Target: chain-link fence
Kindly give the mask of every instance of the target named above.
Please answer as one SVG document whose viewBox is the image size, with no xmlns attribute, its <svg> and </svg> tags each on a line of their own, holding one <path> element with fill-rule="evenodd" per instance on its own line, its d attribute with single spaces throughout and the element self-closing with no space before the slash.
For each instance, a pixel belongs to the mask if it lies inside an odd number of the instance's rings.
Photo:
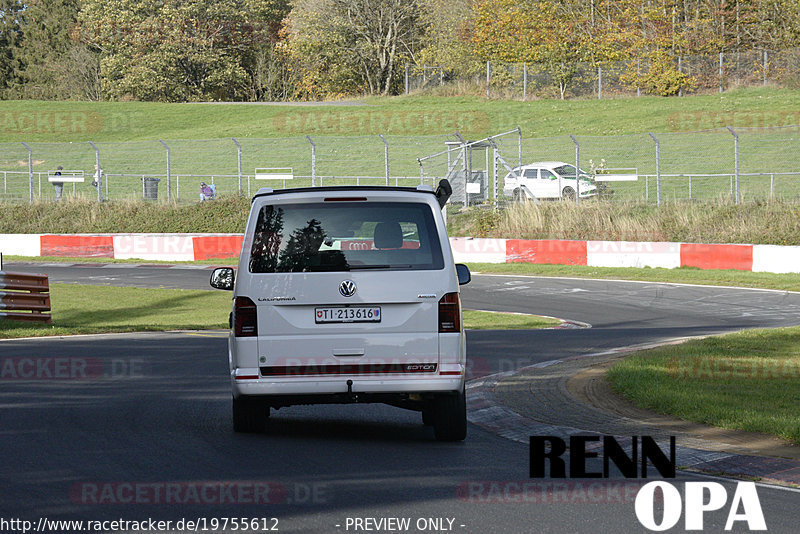
<svg viewBox="0 0 800 534">
<path fill-rule="evenodd" d="M 409 65 L 405 67 L 404 86 L 406 94 L 417 92 L 436 92 L 460 94 L 470 93 L 483 94 L 488 98 L 537 98 L 638 96 L 657 91 L 647 85 L 651 68 L 649 59 L 640 59 L 598 64 L 578 62 L 550 67 L 544 64 L 528 63 L 513 64 L 492 62 L 464 65 L 460 70 L 465 74 L 456 74 L 438 66 L 424 65 Z M 723 53 L 712 55 L 677 56 L 672 58 L 673 68 L 687 76 L 685 87 L 678 91 L 722 91 L 742 86 L 773 85 L 788 87 L 800 87 L 800 48 L 776 51 L 757 50 Z"/>
<path fill-rule="evenodd" d="M 277 188 L 352 184 L 367 185 L 435 185 L 441 178 L 449 178 L 456 188 L 452 201 L 462 204 L 485 203 L 501 207 L 525 189 L 525 197 L 540 200 L 554 198 L 599 198 L 657 203 L 676 200 L 743 200 L 778 198 L 797 201 L 800 172 L 800 125 L 770 128 L 719 128 L 700 131 L 610 136 L 562 136 L 526 139 L 518 128 L 479 140 L 465 139 L 458 134 L 431 136 L 306 136 L 266 139 L 229 139 L 78 143 L 0 143 L 0 201 L 54 200 L 57 167 L 79 178 L 64 183 L 64 195 L 113 200 L 139 198 L 185 201 L 201 200 L 201 183 L 215 185 L 217 193 L 253 195 L 260 186 Z M 98 191 L 92 184 L 97 163 L 102 171 Z M 576 161 L 583 179 L 575 182 Z"/>
</svg>

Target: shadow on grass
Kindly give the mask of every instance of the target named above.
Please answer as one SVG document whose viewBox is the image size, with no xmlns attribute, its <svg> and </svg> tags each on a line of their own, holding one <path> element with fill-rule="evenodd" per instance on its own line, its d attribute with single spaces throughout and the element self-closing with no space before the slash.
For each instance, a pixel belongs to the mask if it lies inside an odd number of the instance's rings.
<svg viewBox="0 0 800 534">
<path fill-rule="evenodd" d="M 159 298 L 147 298 L 142 304 L 127 306 L 99 305 L 91 309 L 76 308 L 74 302 L 62 309 L 56 304 L 54 307 L 52 324 L 36 323 L 25 321 L 0 320 L 0 337 L 17 337 L 51 335 L 63 335 L 87 333 L 122 332 L 160 330 L 223 328 L 227 326 L 228 306 L 217 308 L 208 304 L 209 294 L 200 293 L 182 293 L 178 295 L 171 295 Z M 111 294 L 111 298 L 124 299 L 125 295 L 115 295 Z M 192 312 L 191 307 L 197 308 L 197 313 Z"/>
<path fill-rule="evenodd" d="M 110 325 L 118 321 L 122 324 L 146 317 L 153 317 L 153 321 L 146 324 L 166 326 L 162 321 L 168 317 L 170 313 L 187 307 L 191 302 L 200 299 L 208 299 L 208 294 L 191 293 L 177 296 L 172 296 L 150 300 L 144 304 L 136 306 L 121 307 L 111 306 L 89 310 L 83 310 L 75 309 L 63 311 L 56 308 L 54 312 L 54 326 L 79 327 L 96 323 Z"/>
</svg>

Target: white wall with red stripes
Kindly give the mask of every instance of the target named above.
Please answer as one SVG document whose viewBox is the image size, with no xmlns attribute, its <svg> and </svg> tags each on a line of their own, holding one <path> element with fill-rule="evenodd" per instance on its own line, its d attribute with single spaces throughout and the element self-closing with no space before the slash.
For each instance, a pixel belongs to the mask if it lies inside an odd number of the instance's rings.
<svg viewBox="0 0 800 534">
<path fill-rule="evenodd" d="M 800 246 L 609 241 L 492 239 L 455 237 L 450 239 L 456 262 L 557 264 L 562 265 L 581 265 L 601 267 L 661 267 L 665 268 L 692 267 L 703 269 L 733 269 L 747 271 L 782 273 L 800 272 Z M 107 258 L 112 259 L 140 259 L 144 261 L 189 261 L 219 259 L 238 257 L 242 243 L 242 234 L 0 234 L 0 254 L 35 257 L 46 256 Z"/>
</svg>

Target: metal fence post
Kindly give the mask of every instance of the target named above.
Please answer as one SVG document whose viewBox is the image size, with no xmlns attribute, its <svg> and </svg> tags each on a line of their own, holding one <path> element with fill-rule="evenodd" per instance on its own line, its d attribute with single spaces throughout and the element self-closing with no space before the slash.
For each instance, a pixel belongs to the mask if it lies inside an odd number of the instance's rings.
<svg viewBox="0 0 800 534">
<path fill-rule="evenodd" d="M 498 149 L 495 144 L 493 147 L 493 162 L 492 166 L 493 176 L 493 204 L 495 213 L 498 209 L 498 191 L 499 187 L 498 180 Z"/>
<path fill-rule="evenodd" d="M 650 137 L 654 140 L 656 148 L 656 187 L 657 205 L 660 206 L 661 202 L 661 166 L 660 147 L 660 143 L 656 136 L 653 133 L 649 133 Z"/>
<path fill-rule="evenodd" d="M 408 64 L 405 65 L 404 76 L 404 94 L 407 95 L 409 94 L 409 68 Z"/>
<path fill-rule="evenodd" d="M 489 99 L 490 97 L 490 91 L 491 69 L 490 62 L 491 61 L 487 60 L 486 65 L 486 98 Z"/>
<path fill-rule="evenodd" d="M 238 172 L 238 192 L 240 196 L 242 193 L 242 148 L 239 142 L 234 138 L 231 139 L 236 144 L 237 148 Z"/>
<path fill-rule="evenodd" d="M 683 72 L 682 67 L 682 56 L 678 56 L 678 72 L 681 73 Z M 683 96 L 683 86 L 682 84 L 679 88 L 679 92 L 678 96 L 681 97 Z"/>
<path fill-rule="evenodd" d="M 740 193 L 740 169 L 739 146 L 739 137 L 732 127 L 728 126 L 727 128 L 734 137 L 735 179 L 735 203 L 739 205 Z"/>
<path fill-rule="evenodd" d="M 517 126 L 518 136 L 518 164 L 521 168 L 522 164 L 522 138 L 521 127 Z"/>
<path fill-rule="evenodd" d="M 637 97 L 641 97 L 641 89 L 639 85 L 640 76 L 641 74 L 640 70 L 641 64 L 641 59 L 637 57 Z"/>
<path fill-rule="evenodd" d="M 385 168 L 385 185 L 388 186 L 389 184 L 389 146 L 387 141 L 382 134 L 378 134 L 384 144 Z"/>
<path fill-rule="evenodd" d="M 22 143 L 28 152 L 28 162 L 29 184 L 29 202 L 33 204 L 33 162 L 32 149 L 27 143 L 23 142 Z"/>
<path fill-rule="evenodd" d="M 579 143 L 577 139 L 574 135 L 570 135 L 570 137 L 573 141 L 575 145 L 576 149 L 576 160 L 575 164 L 576 172 L 576 192 L 575 196 L 576 204 L 580 203 L 579 202 L 580 194 L 579 166 L 580 154 L 580 148 Z"/>
<path fill-rule="evenodd" d="M 601 66 L 598 66 L 598 100 L 602 99 L 602 70 Z"/>
<path fill-rule="evenodd" d="M 166 150 L 167 164 L 167 200 L 170 201 L 171 199 L 171 163 L 170 148 L 163 140 L 159 140 Z M 179 200 L 179 196 L 178 198 L 175 200 Z"/>
<path fill-rule="evenodd" d="M 92 147 L 95 151 L 96 158 L 96 162 L 95 164 L 96 168 L 97 184 L 98 202 L 103 202 L 102 187 L 104 182 L 102 168 L 100 163 L 100 159 L 99 150 L 95 143 L 91 141 L 87 141 Z M 106 200 L 108 197 L 108 190 L 106 184 Z"/>
<path fill-rule="evenodd" d="M 527 90 L 528 80 L 527 63 L 523 63 L 523 100 L 527 100 Z"/>
<path fill-rule="evenodd" d="M 719 57 L 719 92 L 722 93 L 723 91 L 723 52 L 720 52 Z"/>
<path fill-rule="evenodd" d="M 764 49 L 763 54 L 763 85 L 765 86 L 767 85 L 767 81 L 768 59 L 768 51 Z"/>
<path fill-rule="evenodd" d="M 464 156 L 463 162 L 464 172 L 464 196 L 463 207 L 466 208 L 469 204 L 469 198 L 467 190 L 467 185 L 470 181 L 472 177 L 472 146 L 469 144 L 465 144 L 462 149 Z"/>
<path fill-rule="evenodd" d="M 312 187 L 316 187 L 316 147 L 310 136 L 310 135 L 305 136 L 311 145 L 311 161 L 312 183 Z"/>
</svg>

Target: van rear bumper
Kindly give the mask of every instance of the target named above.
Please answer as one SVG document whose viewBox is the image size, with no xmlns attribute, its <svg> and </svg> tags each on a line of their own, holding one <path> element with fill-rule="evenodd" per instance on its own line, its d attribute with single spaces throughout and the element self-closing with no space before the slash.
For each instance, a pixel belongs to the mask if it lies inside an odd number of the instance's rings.
<svg viewBox="0 0 800 534">
<path fill-rule="evenodd" d="M 232 371 L 231 378 L 234 397 L 244 396 L 297 397 L 314 396 L 322 399 L 316 402 L 300 402 L 296 403 L 353 402 L 351 401 L 324 400 L 323 397 L 347 396 L 354 393 L 365 399 L 372 394 L 401 394 L 405 396 L 416 394 L 439 393 L 461 391 L 464 385 L 464 374 L 442 376 L 438 374 L 423 376 L 378 376 L 346 375 L 303 377 L 259 377 L 252 375 L 237 376 Z M 383 400 L 369 401 L 361 399 L 357 402 L 387 402 Z M 348 386 L 348 380 L 353 383 Z"/>
</svg>

